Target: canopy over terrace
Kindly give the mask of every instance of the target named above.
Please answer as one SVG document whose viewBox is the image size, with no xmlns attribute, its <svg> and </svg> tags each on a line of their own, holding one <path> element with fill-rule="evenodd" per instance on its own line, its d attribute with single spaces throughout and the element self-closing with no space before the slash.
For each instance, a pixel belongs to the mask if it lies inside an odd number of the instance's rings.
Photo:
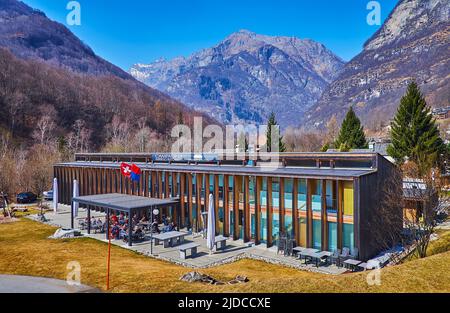
<svg viewBox="0 0 450 313">
<path fill-rule="evenodd" d="M 132 227 L 131 223 L 133 214 L 139 211 L 152 210 L 156 208 L 173 207 L 178 211 L 180 202 L 179 198 L 172 198 L 162 199 L 152 198 L 116 193 L 111 193 L 109 194 L 101 194 L 85 196 L 75 197 L 72 198 L 71 207 L 71 227 L 74 228 L 74 202 L 78 202 L 79 204 L 83 204 L 87 206 L 88 214 L 88 219 L 90 222 L 90 211 L 92 207 L 102 208 L 106 210 L 107 217 L 106 221 L 109 229 L 109 219 L 110 211 L 113 210 L 121 212 L 128 213 L 130 224 L 128 228 L 129 234 L 129 238 L 132 238 Z M 128 240 L 128 244 L 132 246 L 132 240 Z M 88 233 L 90 233 L 90 227 L 88 227 Z M 180 214 L 176 215 L 180 217 Z"/>
</svg>

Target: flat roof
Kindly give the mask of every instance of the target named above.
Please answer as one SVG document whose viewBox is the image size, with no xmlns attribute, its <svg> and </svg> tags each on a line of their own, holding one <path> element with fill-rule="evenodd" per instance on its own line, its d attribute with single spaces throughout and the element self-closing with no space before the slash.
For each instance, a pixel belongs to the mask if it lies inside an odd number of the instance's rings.
<svg viewBox="0 0 450 313">
<path fill-rule="evenodd" d="M 375 168 L 350 168 L 308 167 L 280 166 L 280 167 L 241 165 L 219 165 L 215 164 L 207 165 L 202 164 L 198 165 L 182 164 L 174 163 L 170 164 L 134 162 L 143 170 L 176 171 L 190 173 L 203 173 L 226 174 L 228 175 L 239 174 L 255 176 L 270 176 L 274 175 L 278 177 L 327 177 L 348 179 L 371 174 L 377 171 Z M 112 168 L 119 168 L 121 163 L 108 161 L 74 161 L 76 162 L 61 163 L 56 165 L 62 166 L 85 167 Z"/>
<path fill-rule="evenodd" d="M 106 208 L 115 209 L 121 211 L 130 211 L 136 209 L 142 209 L 156 207 L 160 207 L 172 205 L 179 203 L 179 198 L 170 198 L 162 199 L 143 197 L 139 196 L 115 193 L 108 194 L 101 194 L 85 196 L 74 197 L 72 200 L 79 203 Z"/>
</svg>

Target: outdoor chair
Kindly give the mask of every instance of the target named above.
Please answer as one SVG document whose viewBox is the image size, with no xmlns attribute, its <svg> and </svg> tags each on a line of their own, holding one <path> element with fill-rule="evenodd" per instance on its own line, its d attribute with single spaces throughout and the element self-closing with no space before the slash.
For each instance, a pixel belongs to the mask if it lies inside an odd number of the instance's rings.
<svg viewBox="0 0 450 313">
<path fill-rule="evenodd" d="M 351 258 L 350 253 L 350 249 L 346 247 L 345 246 L 342 250 L 342 254 L 339 255 L 338 264 L 338 266 L 343 266 L 343 262 L 346 260 Z"/>
<path fill-rule="evenodd" d="M 336 249 L 332 252 L 334 253 L 330 256 L 330 262 L 331 264 L 335 264 L 338 265 L 339 259 L 340 253 L 341 255 L 341 251 L 340 249 Z"/>
<path fill-rule="evenodd" d="M 359 252 L 357 248 L 355 248 L 351 251 L 350 256 L 351 258 L 357 260 L 359 256 Z"/>
<path fill-rule="evenodd" d="M 103 233 L 104 231 L 104 226 L 106 223 L 97 222 L 94 226 L 93 229 L 95 233 Z"/>
<path fill-rule="evenodd" d="M 79 220 L 78 223 L 79 229 L 82 230 L 86 229 L 87 226 L 85 221 L 83 220 Z"/>
<path fill-rule="evenodd" d="M 284 255 L 287 256 L 291 256 L 293 253 L 293 249 L 295 245 L 295 240 L 291 239 L 287 239 L 289 240 L 286 240 L 286 246 Z"/>
<path fill-rule="evenodd" d="M 281 238 L 281 236 L 278 240 L 277 249 L 277 253 L 278 255 L 280 251 L 282 251 L 284 255 L 285 252 L 286 246 L 286 238 Z"/>
</svg>

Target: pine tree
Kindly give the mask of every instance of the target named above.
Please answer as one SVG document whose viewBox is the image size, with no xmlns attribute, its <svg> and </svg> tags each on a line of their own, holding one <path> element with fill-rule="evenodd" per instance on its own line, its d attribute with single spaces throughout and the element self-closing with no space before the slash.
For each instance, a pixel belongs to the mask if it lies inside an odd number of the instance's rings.
<svg viewBox="0 0 450 313">
<path fill-rule="evenodd" d="M 352 107 L 350 107 L 343 122 L 337 139 L 334 146 L 338 148 L 342 151 L 347 151 L 351 149 L 364 149 L 368 148 L 368 144 L 364 132 L 363 127 L 359 119 L 356 115 Z"/>
<path fill-rule="evenodd" d="M 387 150 L 388 154 L 394 158 L 398 164 L 402 164 L 407 158 L 417 164 L 421 171 L 425 171 L 435 165 L 439 158 L 440 154 L 444 152 L 445 148 L 442 140 L 440 137 L 438 128 L 427 104 L 417 84 L 414 81 L 409 84 L 406 92 L 400 101 L 400 104 L 391 126 L 391 138 L 392 142 Z"/>
<path fill-rule="evenodd" d="M 272 126 L 278 126 L 278 124 L 275 118 L 275 114 L 272 112 L 269 117 L 267 126 L 266 135 L 266 142 L 267 152 L 271 152 L 272 146 L 271 140 L 272 138 Z M 276 133 L 273 134 L 274 138 L 278 137 L 279 138 L 279 142 L 278 144 L 279 148 L 278 152 L 285 152 L 286 150 L 285 144 L 282 142 L 283 138 L 280 134 L 279 131 L 279 127 L 275 127 L 274 130 Z"/>
</svg>

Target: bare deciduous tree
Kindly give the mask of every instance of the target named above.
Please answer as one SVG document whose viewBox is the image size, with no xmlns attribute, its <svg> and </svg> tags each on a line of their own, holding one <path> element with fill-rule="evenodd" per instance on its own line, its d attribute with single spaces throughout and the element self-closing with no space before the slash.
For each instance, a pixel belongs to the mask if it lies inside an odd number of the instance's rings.
<svg viewBox="0 0 450 313">
<path fill-rule="evenodd" d="M 53 132 L 55 130 L 56 126 L 55 122 L 56 112 L 54 108 L 50 106 L 44 106 L 41 110 L 41 116 L 37 123 L 34 131 L 32 136 L 36 140 L 38 144 L 44 145 L 48 145 L 55 138 Z"/>
</svg>

